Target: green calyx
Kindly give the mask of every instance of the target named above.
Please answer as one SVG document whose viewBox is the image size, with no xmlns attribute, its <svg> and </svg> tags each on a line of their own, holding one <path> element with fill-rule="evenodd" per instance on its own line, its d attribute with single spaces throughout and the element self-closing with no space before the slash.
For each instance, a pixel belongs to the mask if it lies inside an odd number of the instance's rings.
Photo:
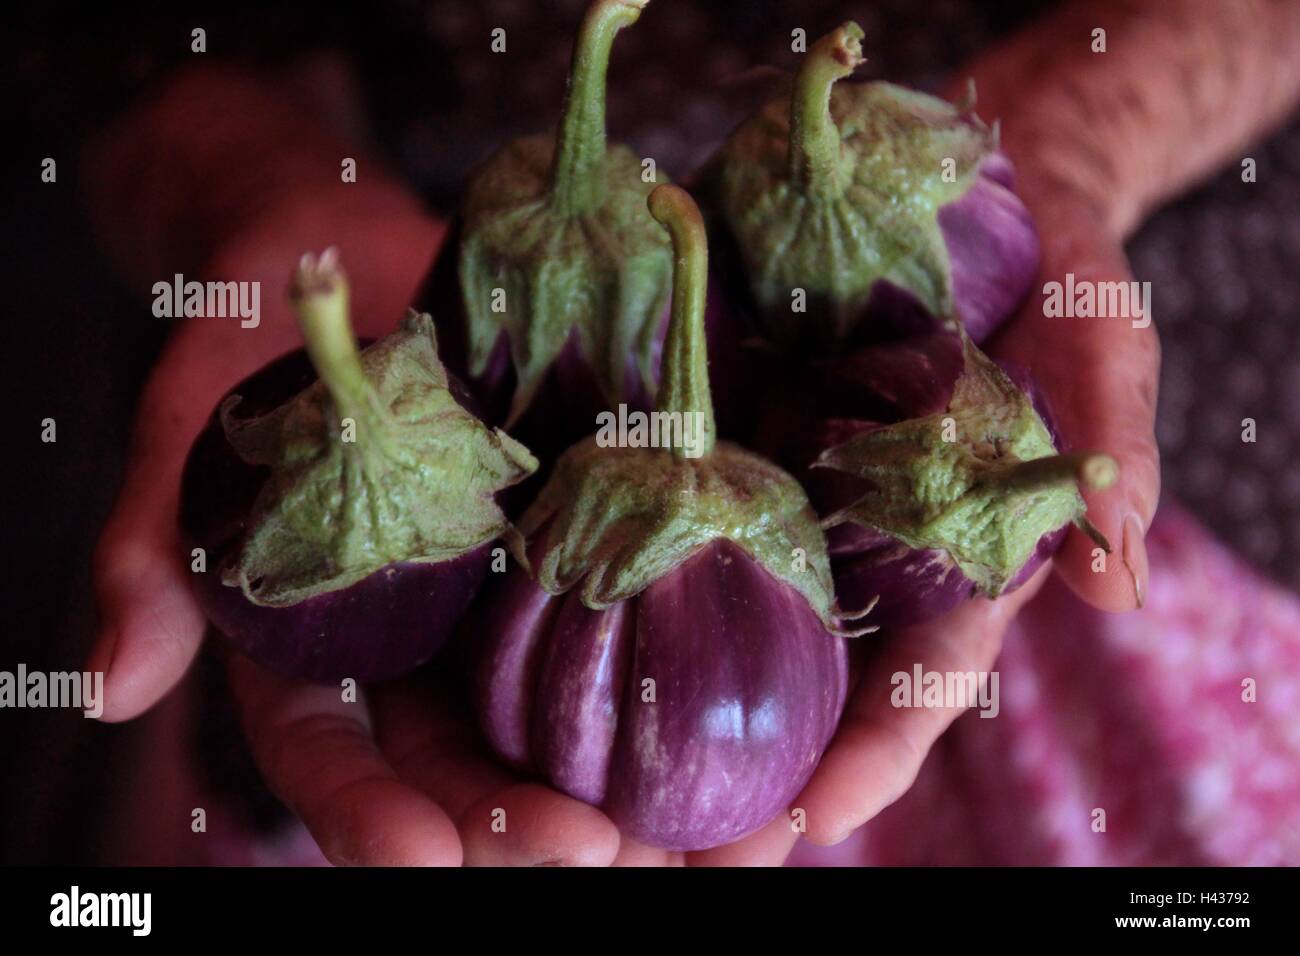
<svg viewBox="0 0 1300 956">
<path fill-rule="evenodd" d="M 647 393 L 654 390 L 654 348 L 671 276 L 671 247 L 665 234 L 647 213 L 646 200 L 657 180 L 646 180 L 641 160 L 623 145 L 607 146 L 605 136 L 605 77 L 615 34 L 638 19 L 648 0 L 597 0 L 589 7 L 575 48 L 563 118 L 556 134 L 523 137 L 496 154 L 470 181 L 462 209 L 463 229 L 458 268 L 467 324 L 471 375 L 483 373 L 502 333 L 507 336 L 518 383 L 509 420 L 517 419 L 527 408 L 544 375 L 572 336 L 611 405 L 624 400 L 629 355 Z"/>
<path fill-rule="evenodd" d="M 954 315 L 951 266 L 938 221 L 939 208 L 962 197 L 974 183 L 981 163 L 996 147 L 996 133 L 970 112 L 974 97 L 958 106 L 890 83 L 837 84 L 862 62 L 860 27 L 850 21 L 816 42 L 809 50 L 790 94 L 769 104 L 734 133 L 719 155 L 718 180 L 722 212 L 739 248 L 769 336 L 786 344 L 811 338 L 821 349 L 832 349 L 851 336 L 877 281 L 884 279 L 909 291 L 935 316 Z M 803 311 L 796 311 L 796 290 L 803 290 Z"/>
<path fill-rule="evenodd" d="M 1084 518 L 1086 507 L 1076 486 L 1102 490 L 1117 480 L 1118 464 L 1108 455 L 1093 452 L 1057 454 L 1048 430 L 1028 397 L 963 334 L 966 363 L 946 411 L 866 432 L 824 452 L 816 464 L 865 478 L 872 489 L 859 500 L 824 520 L 825 527 L 851 522 L 883 532 L 915 549 L 943 549 L 987 597 L 999 596 L 1030 559 L 1041 537 L 1073 521 L 1109 552 L 1109 544 Z"/>
<path fill-rule="evenodd" d="M 673 312 L 665 345 L 663 379 L 654 416 L 684 425 L 660 430 L 673 436 L 666 447 L 636 447 L 616 443 L 614 430 L 603 430 L 563 453 L 553 475 L 519 525 L 530 542 L 531 567 L 539 586 L 553 594 L 577 588 L 584 604 L 596 610 L 633 597 L 714 540 L 729 539 L 776 578 L 799 591 L 828 626 L 841 634 L 825 540 L 812 508 L 798 482 L 769 461 L 733 445 L 715 441 L 705 345 L 704 310 L 707 246 L 700 212 L 687 193 L 675 186 L 661 186 L 650 196 L 649 209 L 671 234 L 675 250 Z M 516 556 L 528 563 L 521 545 Z"/>
<path fill-rule="evenodd" d="M 255 418 L 237 418 L 239 395 L 229 397 L 219 410 L 227 438 L 245 463 L 269 467 L 270 473 L 254 504 L 239 556 L 222 578 L 227 586 L 238 586 L 253 604 L 280 607 L 348 586 L 395 562 L 445 562 L 513 530 L 492 496 L 534 472 L 538 464 L 528 450 L 500 430 L 489 429 L 456 402 L 439 358 L 431 317 L 411 312 L 394 333 L 358 352 L 348 318 L 348 285 L 331 251 L 317 261 L 305 256 L 291 289 L 308 353 L 321 378 L 277 409 Z"/>
<path fill-rule="evenodd" d="M 654 448 L 603 448 L 593 436 L 568 450 L 558 461 L 555 473 L 520 523 L 520 532 L 541 548 L 532 569 L 539 586 L 553 595 L 578 587 L 583 604 L 597 610 L 635 596 L 712 541 L 725 538 L 735 543 L 772 575 L 799 591 L 829 627 L 837 627 L 833 588 L 824 536 L 802 489 L 792 477 L 768 461 L 724 441 L 709 456 L 695 460 L 676 457 Z"/>
</svg>

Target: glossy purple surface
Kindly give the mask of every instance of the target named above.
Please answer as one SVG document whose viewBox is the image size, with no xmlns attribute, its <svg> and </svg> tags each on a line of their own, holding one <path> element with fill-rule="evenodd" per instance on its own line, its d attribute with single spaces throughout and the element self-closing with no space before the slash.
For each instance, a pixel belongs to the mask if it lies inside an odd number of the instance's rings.
<svg viewBox="0 0 1300 956">
<path fill-rule="evenodd" d="M 728 843 L 761 827 L 786 809 L 805 784 L 836 728 L 848 686 L 846 641 L 829 633 L 802 596 L 771 576 L 733 544 L 722 539 L 710 544 L 636 597 L 599 612 L 586 608 L 573 591 L 557 597 L 545 595 L 518 566 L 484 593 L 473 627 L 476 706 L 486 735 L 497 753 L 517 768 L 539 774 L 557 788 L 603 809 L 624 832 L 650 845 L 673 850 L 697 850 Z"/>
<path fill-rule="evenodd" d="M 189 452 L 182 478 L 180 523 L 186 550 L 203 546 L 207 556 L 207 571 L 193 574 L 195 597 L 215 629 L 238 649 L 268 668 L 288 677 L 331 684 L 349 676 L 359 681 L 381 680 L 410 671 L 440 650 L 481 585 L 491 558 L 488 544 L 449 561 L 434 563 L 402 562 L 380 570 L 349 587 L 284 607 L 265 607 L 248 602 L 240 589 L 221 584 L 222 571 L 236 558 L 250 510 L 268 471 L 245 464 L 228 444 L 216 412 Z M 248 417 L 270 410 L 308 386 L 316 377 L 302 350 L 281 357 L 231 390 L 242 397 L 235 414 Z"/>
</svg>

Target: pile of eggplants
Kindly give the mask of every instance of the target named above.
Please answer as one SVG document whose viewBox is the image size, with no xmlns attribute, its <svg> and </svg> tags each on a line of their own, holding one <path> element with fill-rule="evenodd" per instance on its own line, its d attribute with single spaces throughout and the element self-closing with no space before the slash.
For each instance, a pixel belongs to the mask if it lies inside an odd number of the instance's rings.
<svg viewBox="0 0 1300 956">
<path fill-rule="evenodd" d="M 1039 243 L 995 131 L 973 113 L 973 97 L 958 105 L 884 82 L 852 83 L 863 32 L 848 22 L 810 46 L 789 90 L 742 123 L 691 181 L 700 203 L 604 135 L 605 76 L 617 34 L 637 21 L 650 0 L 595 0 L 581 25 L 558 129 L 510 142 L 470 178 L 450 233 L 410 311 L 384 339 L 358 344 L 350 326 L 346 276 L 334 253 L 304 258 L 289 283 L 305 346 L 230 388 L 194 445 L 183 472 L 180 523 L 199 601 L 217 632 L 239 650 L 284 676 L 318 682 L 383 680 L 417 669 L 457 635 L 469 662 L 466 679 L 486 741 L 510 767 L 602 809 L 625 833 L 658 848 L 695 851 L 743 838 L 789 808 L 835 733 L 847 692 L 849 643 L 868 633 L 933 620 L 976 594 L 995 598 L 1021 585 L 1060 545 L 1071 523 L 1094 535 L 1078 488 L 1106 488 L 1118 467 L 1105 453 L 1068 451 L 1030 374 L 992 361 L 978 347 L 1024 300 L 1038 268 Z"/>
</svg>

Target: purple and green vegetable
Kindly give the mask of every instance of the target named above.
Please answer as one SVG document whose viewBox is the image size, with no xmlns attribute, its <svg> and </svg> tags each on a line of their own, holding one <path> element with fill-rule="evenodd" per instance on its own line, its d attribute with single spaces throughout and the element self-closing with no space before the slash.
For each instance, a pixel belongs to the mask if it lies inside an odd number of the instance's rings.
<svg viewBox="0 0 1300 956">
<path fill-rule="evenodd" d="M 290 285 L 306 349 L 280 358 L 238 385 L 220 403 L 189 454 L 182 478 L 181 527 L 190 548 L 201 548 L 206 569 L 193 575 L 198 602 L 217 631 L 249 656 L 283 675 L 316 681 L 377 680 L 407 672 L 432 656 L 447 640 L 487 573 L 491 543 L 511 530 L 493 496 L 531 474 L 538 464 L 526 448 L 467 411 L 440 361 L 431 317 L 412 312 L 393 333 L 359 351 L 348 317 L 348 285 L 331 251 L 318 261 L 305 256 Z"/>
<path fill-rule="evenodd" d="M 435 316 L 448 347 L 447 360 L 483 403 L 490 419 L 537 440 L 541 448 L 558 450 L 591 431 L 596 413 L 622 403 L 644 411 L 654 394 L 671 281 L 671 248 L 663 231 L 646 210 L 646 199 L 663 173 L 648 174 L 640 158 L 625 145 L 607 143 L 605 125 L 606 74 L 616 34 L 637 21 L 649 0 L 598 0 L 589 7 L 574 49 L 567 95 L 558 131 L 518 138 L 496 154 L 469 179 L 452 234 L 445 243 L 419 301 Z"/>
<path fill-rule="evenodd" d="M 711 281 L 704 220 L 690 196 L 605 137 L 605 77 L 615 36 L 638 19 L 649 0 L 595 0 L 582 22 L 559 130 L 511 142 L 471 178 L 451 232 L 413 311 L 391 335 L 360 349 L 349 324 L 347 282 L 332 255 L 304 260 L 290 286 L 305 345 L 232 388 L 192 447 L 183 476 L 180 523 L 186 542 L 208 562 L 194 577 L 198 600 L 217 631 L 247 655 L 284 675 L 316 681 L 380 680 L 418 668 L 459 630 L 470 656 L 475 710 L 489 743 L 505 762 L 601 809 L 629 835 L 657 847 L 688 851 L 729 843 L 762 827 L 794 801 L 835 732 L 848 688 L 848 637 L 933 619 L 977 594 L 995 598 L 1018 587 L 1059 547 L 1072 523 L 1110 548 L 1086 519 L 1081 490 L 1113 483 L 1118 465 L 1104 453 L 1066 451 L 1030 374 L 992 361 L 978 347 L 1022 302 L 1038 268 L 1039 243 L 996 136 L 971 109 L 883 82 L 842 83 L 862 61 L 862 30 L 848 22 L 813 44 L 788 94 L 743 123 L 701 174 L 722 264 Z M 646 416 L 660 441 L 609 444 L 597 415 L 621 407 Z M 499 500 L 540 468 L 539 461 L 498 423 L 539 449 L 542 485 L 514 529 Z M 494 541 L 508 545 L 515 559 L 495 575 Z M 740 321 L 768 345 L 741 350 Z M 746 433 L 753 452 L 718 437 Z"/>
<path fill-rule="evenodd" d="M 1025 297 L 1038 268 L 1040 249 L 1030 214 L 1012 191 L 1012 165 L 998 149 L 998 133 L 973 114 L 974 94 L 958 105 L 887 82 L 841 83 L 863 61 L 860 26 L 850 21 L 813 43 L 795 78 L 792 93 L 768 104 L 734 132 L 710 166 L 707 178 L 728 243 L 738 260 L 758 332 L 782 348 L 804 355 L 831 356 L 850 346 L 962 324 L 977 342 L 985 340 Z"/>
<path fill-rule="evenodd" d="M 708 257 L 703 221 L 689 195 L 666 184 L 650 194 L 649 209 L 671 234 L 676 256 L 672 305 L 656 414 L 685 424 L 670 448 L 602 447 L 591 437 L 567 450 L 519 528 L 528 541 L 515 567 L 485 595 L 475 624 L 477 709 L 488 739 L 503 759 L 604 810 L 626 833 L 654 846 L 687 851 L 719 845 L 754 831 L 787 807 L 813 771 L 838 722 L 846 691 L 848 658 L 821 529 L 802 489 L 793 477 L 757 455 L 715 438 L 704 325 Z"/>
<path fill-rule="evenodd" d="M 1020 586 L 1060 547 L 1071 524 L 1077 525 L 1109 553 L 1109 544 L 1087 521 L 1079 487 L 1100 491 L 1115 482 L 1119 466 L 1109 455 L 1093 452 L 1062 452 L 1047 406 L 1027 370 L 993 363 L 964 333 L 937 333 L 866 349 L 819 372 L 839 408 L 874 409 L 877 420 L 847 417 L 806 419 L 785 456 L 801 473 L 827 528 L 837 595 L 846 610 L 873 608 L 867 619 L 880 626 L 895 627 L 931 620 L 977 594 L 995 598 Z"/>
</svg>

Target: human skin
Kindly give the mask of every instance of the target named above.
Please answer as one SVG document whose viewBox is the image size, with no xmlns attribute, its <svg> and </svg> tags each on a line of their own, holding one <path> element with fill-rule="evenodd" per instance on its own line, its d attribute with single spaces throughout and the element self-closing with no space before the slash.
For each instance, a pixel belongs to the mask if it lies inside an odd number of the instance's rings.
<svg viewBox="0 0 1300 956">
<path fill-rule="evenodd" d="M 364 156 L 357 184 L 339 184 L 339 158 L 359 153 L 330 130 L 325 113 L 247 75 L 205 68 L 176 76 L 161 95 L 120 122 L 94 149 L 90 197 L 106 242 L 127 275 L 146 282 L 173 274 L 264 282 L 262 324 L 254 331 L 200 319 L 178 326 L 143 393 L 125 483 L 97 550 L 95 575 L 102 627 L 88 667 L 106 671 L 104 720 L 121 721 L 143 713 L 180 681 L 205 632 L 175 528 L 179 475 L 186 451 L 218 398 L 231 384 L 298 343 L 287 300 L 277 294 L 301 252 L 337 244 L 352 278 L 358 335 L 382 335 L 403 312 L 440 240 L 442 226 Z M 1129 281 L 1122 243 L 1148 211 L 1224 164 L 1240 162 L 1242 148 L 1286 116 L 1300 98 L 1300 9 L 1295 2 L 1156 0 L 1072 4 L 1026 29 L 954 76 L 976 78 L 981 116 L 1001 118 L 1004 147 L 1017 166 L 1017 190 L 1037 220 L 1044 245 L 1040 280 Z M 337 690 L 286 681 L 223 649 L 250 748 L 270 787 L 302 818 L 328 858 L 335 863 L 520 864 L 774 864 L 782 861 L 798 837 L 785 815 L 736 844 L 701 853 L 669 854 L 625 840 L 599 811 L 536 783 L 518 780 L 491 760 L 444 672 L 418 676 L 366 690 L 358 703 L 343 703 Z M 1115 546 L 1103 572 L 1094 572 L 1093 542 L 1074 531 L 1051 566 L 1087 603 L 1112 612 L 1138 608 L 1148 575 L 1143 539 L 1159 496 L 1159 462 L 1153 433 L 1159 354 L 1155 325 L 1139 329 L 1123 319 L 1046 319 L 1037 292 L 993 342 L 992 352 L 1034 369 L 1071 447 L 1104 449 L 1120 461 L 1122 477 L 1106 492 L 1088 494 L 1089 518 Z M 863 642 L 856 656 L 856 685 L 837 736 L 795 807 L 803 809 L 808 840 L 836 843 L 907 791 L 930 747 L 960 710 L 891 708 L 889 675 L 899 670 L 988 671 L 996 659 L 1006 625 L 1045 580 L 1046 567 L 1026 587 L 998 601 L 974 600 L 934 623 Z M 1091 53 L 1092 30 L 1107 30 L 1107 53 Z M 497 808 L 507 811 L 504 834 L 490 827 Z M 222 106 L 196 112 L 195 102 Z"/>
</svg>

